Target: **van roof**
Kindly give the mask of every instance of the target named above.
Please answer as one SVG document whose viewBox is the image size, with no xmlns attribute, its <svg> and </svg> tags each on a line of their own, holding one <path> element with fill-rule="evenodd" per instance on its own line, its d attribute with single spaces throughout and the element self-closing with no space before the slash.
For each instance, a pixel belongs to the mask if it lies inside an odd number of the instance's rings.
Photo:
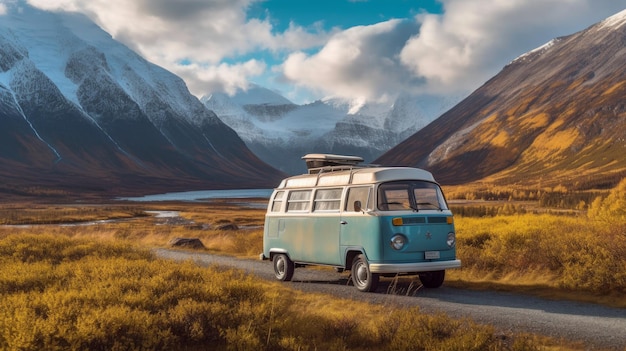
<svg viewBox="0 0 626 351">
<path fill-rule="evenodd" d="M 348 170 L 340 170 L 328 172 L 322 172 L 314 174 L 306 174 L 294 176 L 283 179 L 277 189 L 286 188 L 300 188 L 320 186 L 336 186 L 362 184 L 370 184 L 389 181 L 400 180 L 423 180 L 435 182 L 433 175 L 429 172 L 422 169 L 407 167 L 372 167 L 370 168 L 356 168 Z"/>
</svg>

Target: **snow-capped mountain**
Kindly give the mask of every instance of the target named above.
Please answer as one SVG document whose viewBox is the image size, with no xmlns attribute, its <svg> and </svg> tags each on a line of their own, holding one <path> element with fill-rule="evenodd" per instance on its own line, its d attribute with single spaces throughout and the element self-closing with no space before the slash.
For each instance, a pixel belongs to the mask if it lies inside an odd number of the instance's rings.
<svg viewBox="0 0 626 351">
<path fill-rule="evenodd" d="M 314 152 L 357 155 L 363 157 L 367 163 L 374 159 L 426 125 L 456 103 L 456 100 L 430 96 L 401 96 L 395 102 L 388 104 L 362 103 L 358 104 L 340 99 L 325 99 L 303 105 L 294 104 L 279 94 L 262 87 L 254 85 L 247 90 L 239 92 L 231 97 L 224 94 L 212 94 L 200 98 L 206 107 L 216 113 L 218 117 L 238 133 L 250 149 L 264 161 L 285 172 L 292 174 L 301 173 L 305 167 L 300 158 L 305 154 Z"/>
<path fill-rule="evenodd" d="M 34 183 L 59 184 L 70 186 L 135 188 L 137 184 L 169 186 L 173 188 L 222 187 L 269 185 L 275 183 L 281 174 L 256 158 L 234 131 L 192 95 L 179 77 L 145 60 L 128 48 L 115 40 L 86 17 L 76 13 L 55 13 L 38 10 L 21 1 L 7 3 L 7 13 L 0 16 L 0 173 L 5 189 L 11 190 Z"/>
</svg>

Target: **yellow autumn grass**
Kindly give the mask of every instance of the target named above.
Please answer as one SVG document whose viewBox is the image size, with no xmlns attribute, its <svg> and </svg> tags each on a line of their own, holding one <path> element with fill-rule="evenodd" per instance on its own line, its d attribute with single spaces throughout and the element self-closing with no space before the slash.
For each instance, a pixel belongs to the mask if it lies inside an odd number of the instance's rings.
<svg viewBox="0 0 626 351">
<path fill-rule="evenodd" d="M 459 286 L 532 292 L 547 297 L 599 302 L 618 307 L 626 307 L 626 212 L 626 180 L 622 180 L 617 187 L 604 196 L 600 195 L 590 202 L 588 211 L 563 212 L 555 214 L 546 212 L 542 214 L 510 211 L 505 215 L 496 213 L 488 216 L 474 217 L 456 216 L 456 224 L 458 244 L 457 255 L 463 262 L 463 269 L 449 271 L 447 282 Z"/>
<path fill-rule="evenodd" d="M 127 344 L 150 349 L 219 349 L 228 345 L 232 349 L 277 349 L 281 350 L 336 349 L 414 349 L 418 344 L 421 349 L 531 350 L 536 349 L 573 350 L 585 348 L 577 345 L 555 346 L 560 343 L 539 337 L 519 334 L 500 338 L 491 327 L 445 317 L 421 315 L 418 310 L 405 311 L 295 292 L 276 284 L 255 280 L 240 273 L 158 260 L 143 249 L 166 245 L 174 237 L 198 237 L 211 252 L 253 257 L 262 250 L 263 209 L 245 208 L 225 202 L 205 204 L 107 204 L 79 217 L 87 221 L 110 215 L 120 219 L 120 213 L 137 214 L 119 222 L 82 226 L 37 225 L 0 227 L 0 332 L 0 349 L 72 349 L 115 348 Z M 623 307 L 626 288 L 626 228 L 624 220 L 626 204 L 626 180 L 615 189 L 591 201 L 588 214 L 567 215 L 523 213 L 497 214 L 486 217 L 456 216 L 459 258 L 463 261 L 463 269 L 449 271 L 446 284 L 475 288 L 521 291 L 553 298 L 589 299 Z M 5 208 L 10 224 L 45 223 L 59 211 L 69 218 L 77 218 L 65 207 L 40 208 L 38 214 L 9 206 Z M 144 215 L 145 211 L 179 211 L 181 217 L 176 221 Z M 237 230 L 221 230 L 218 226 L 231 223 L 241 227 Z"/>
<path fill-rule="evenodd" d="M 29 203 L 11 203 L 0 205 L 0 225 L 41 224 L 72 223 L 78 223 L 88 221 L 131 218 L 147 215 L 142 209 L 133 206 L 123 205 L 104 205 L 100 204 L 92 205 L 82 205 L 78 206 L 73 204 L 63 205 L 37 204 Z"/>
<path fill-rule="evenodd" d="M 261 281 L 236 270 L 225 270 L 218 267 L 200 267 L 191 262 L 180 263 L 158 259 L 148 251 L 137 248 L 126 241 L 81 238 L 55 234 L 13 234 L 1 233 L 0 241 L 0 349 L 13 350 L 253 350 L 444 350 L 535 350 L 554 347 L 559 342 L 528 334 L 496 333 L 494 327 L 478 324 L 468 320 L 454 320 L 444 315 L 423 315 L 417 308 L 401 309 L 333 298 L 320 294 L 307 294 L 289 289 L 278 283 Z M 574 345 L 557 348 L 561 350 L 581 349 Z"/>
</svg>

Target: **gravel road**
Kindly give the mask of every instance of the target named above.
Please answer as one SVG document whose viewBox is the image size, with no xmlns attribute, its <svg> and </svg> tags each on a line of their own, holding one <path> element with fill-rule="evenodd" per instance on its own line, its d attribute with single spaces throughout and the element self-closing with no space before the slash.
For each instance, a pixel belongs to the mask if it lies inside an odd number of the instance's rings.
<svg viewBox="0 0 626 351">
<path fill-rule="evenodd" d="M 420 310 L 429 313 L 443 313 L 455 318 L 468 317 L 477 322 L 494 325 L 502 331 L 528 332 L 566 340 L 584 342 L 588 349 L 626 350 L 626 309 L 615 309 L 592 304 L 563 301 L 554 301 L 510 293 L 456 289 L 443 286 L 438 289 L 419 289 L 407 283 L 394 285 L 391 279 L 381 278 L 381 283 L 376 293 L 362 293 L 349 284 L 349 273 L 338 274 L 333 271 L 297 268 L 292 281 L 284 283 L 286 286 L 308 292 L 327 293 L 338 297 L 393 306 L 419 306 Z M 156 249 L 155 252 L 159 257 L 177 260 L 192 260 L 204 265 L 216 264 L 240 269 L 264 279 L 274 280 L 272 265 L 267 261 L 254 260 L 176 250 Z M 397 292 L 389 295 L 388 290 Z"/>
</svg>

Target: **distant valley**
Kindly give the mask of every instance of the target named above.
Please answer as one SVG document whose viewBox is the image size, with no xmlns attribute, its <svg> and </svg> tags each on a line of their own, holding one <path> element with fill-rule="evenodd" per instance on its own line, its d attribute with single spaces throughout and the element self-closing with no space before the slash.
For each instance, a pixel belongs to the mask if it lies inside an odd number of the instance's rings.
<svg viewBox="0 0 626 351">
<path fill-rule="evenodd" d="M 216 113 L 221 120 L 234 129 L 252 151 L 264 161 L 276 168 L 289 174 L 299 174 L 307 170 L 300 157 L 311 152 L 361 156 L 369 163 L 435 119 L 459 101 L 460 97 L 444 98 L 440 96 L 414 95 L 403 95 L 388 103 L 370 103 L 358 104 L 354 102 L 338 99 L 326 99 L 303 105 L 297 105 L 276 93 L 259 86 L 253 86 L 246 91 L 241 91 L 231 97 L 221 94 L 213 94 L 200 98 L 206 107 Z"/>
</svg>

